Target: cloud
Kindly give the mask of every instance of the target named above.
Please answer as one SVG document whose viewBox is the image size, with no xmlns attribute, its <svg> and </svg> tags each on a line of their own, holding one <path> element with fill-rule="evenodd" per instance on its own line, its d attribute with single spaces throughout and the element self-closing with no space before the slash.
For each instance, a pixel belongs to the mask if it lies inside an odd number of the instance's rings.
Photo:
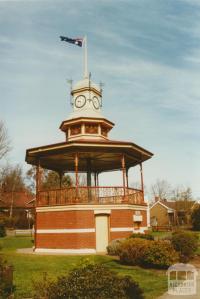
<svg viewBox="0 0 200 299">
<path fill-rule="evenodd" d="M 146 164 L 146 183 L 149 184 L 159 177 L 168 178 L 176 183 L 192 182 L 193 189 L 198 190 L 197 179 L 200 167 L 198 156 L 199 127 L 200 99 L 199 75 L 200 47 L 199 33 L 200 29 L 199 12 L 197 8 L 198 1 L 157 1 L 153 0 L 121 1 L 79 1 L 56 1 L 30 1 L 0 2 L 0 65 L 1 113 L 6 120 L 13 144 L 12 160 L 23 161 L 26 147 L 65 140 L 57 129 L 60 123 L 70 113 L 69 98 L 69 88 L 66 84 L 66 79 L 72 77 L 75 81 L 81 78 L 83 66 L 82 49 L 60 42 L 59 35 L 79 36 L 88 35 L 89 66 L 95 83 L 101 80 L 105 83 L 103 102 L 105 115 L 116 123 L 116 127 L 113 131 L 112 139 L 129 139 L 155 152 L 155 157 Z"/>
</svg>

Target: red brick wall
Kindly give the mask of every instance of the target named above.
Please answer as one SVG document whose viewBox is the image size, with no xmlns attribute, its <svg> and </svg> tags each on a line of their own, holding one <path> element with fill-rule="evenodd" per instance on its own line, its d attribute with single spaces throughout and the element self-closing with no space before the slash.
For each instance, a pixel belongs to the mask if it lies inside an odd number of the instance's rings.
<svg viewBox="0 0 200 299">
<path fill-rule="evenodd" d="M 133 216 L 135 212 L 134 210 L 112 210 L 111 214 L 110 223 L 110 227 L 114 228 L 117 227 L 134 227 Z M 147 212 L 145 211 L 140 211 L 142 216 L 143 216 L 143 220 L 140 225 L 142 227 L 146 227 L 147 225 Z M 139 212 L 139 209 L 138 210 Z"/>
<path fill-rule="evenodd" d="M 83 249 L 81 248 L 95 249 L 96 246 L 95 233 L 69 233 L 65 234 L 37 234 L 37 248 L 41 248 L 60 249 Z"/>
<path fill-rule="evenodd" d="M 131 232 L 110 232 L 110 241 L 114 240 L 115 239 L 121 238 L 125 238 L 131 235 L 133 233 Z"/>
<path fill-rule="evenodd" d="M 70 229 L 89 228 L 95 228 L 94 212 L 92 211 L 52 211 L 50 212 L 38 212 L 37 215 L 37 229 Z"/>
<path fill-rule="evenodd" d="M 37 229 L 74 229 L 95 228 L 95 218 L 94 211 L 59 211 L 37 212 Z M 37 234 L 36 241 L 36 247 L 39 248 L 77 249 L 86 248 L 94 248 L 95 250 L 96 244 L 95 233 L 52 233 L 50 234 Z M 134 227 L 133 216 L 135 212 L 134 210 L 126 210 L 112 210 L 110 216 L 110 228 Z M 126 232 L 109 232 L 110 241 L 117 238 L 124 238 L 129 236 L 131 232 L 124 231 Z M 139 227 L 147 226 L 146 211 L 140 211 L 143 216 L 143 220 Z"/>
</svg>

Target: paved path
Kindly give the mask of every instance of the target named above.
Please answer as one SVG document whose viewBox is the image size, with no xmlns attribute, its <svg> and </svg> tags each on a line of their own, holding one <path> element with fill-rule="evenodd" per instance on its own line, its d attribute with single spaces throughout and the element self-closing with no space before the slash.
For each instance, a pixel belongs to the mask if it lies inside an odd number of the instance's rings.
<svg viewBox="0 0 200 299">
<path fill-rule="evenodd" d="M 156 299 L 200 299 L 200 268 L 198 264 L 198 268 L 196 265 L 196 269 L 198 270 L 197 283 L 197 294 L 195 295 L 190 295 L 192 296 L 186 295 L 181 295 L 183 296 L 175 295 L 170 295 L 167 293 L 166 293 L 160 297 Z"/>
</svg>

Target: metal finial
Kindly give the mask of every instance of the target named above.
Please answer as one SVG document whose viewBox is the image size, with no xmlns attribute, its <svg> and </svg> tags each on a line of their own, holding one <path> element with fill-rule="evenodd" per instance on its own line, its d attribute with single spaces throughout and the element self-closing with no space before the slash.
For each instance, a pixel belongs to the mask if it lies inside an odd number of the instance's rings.
<svg viewBox="0 0 200 299">
<path fill-rule="evenodd" d="M 105 86 L 105 83 L 104 83 L 100 81 L 100 84 L 99 82 L 101 92 L 103 92 L 103 86 Z"/>
</svg>

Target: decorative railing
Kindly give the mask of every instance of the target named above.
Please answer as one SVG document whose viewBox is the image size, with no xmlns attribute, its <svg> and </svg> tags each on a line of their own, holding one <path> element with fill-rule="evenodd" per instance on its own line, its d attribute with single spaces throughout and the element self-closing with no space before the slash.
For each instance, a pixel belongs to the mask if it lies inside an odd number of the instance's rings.
<svg viewBox="0 0 200 299">
<path fill-rule="evenodd" d="M 144 204 L 143 196 L 143 192 L 140 190 L 131 188 L 115 187 L 84 187 L 82 186 L 77 188 L 76 187 L 72 187 L 60 189 L 39 191 L 37 197 L 37 206 L 51 206 L 58 205 L 81 204 L 119 204 L 123 203 L 136 204 Z"/>
</svg>

